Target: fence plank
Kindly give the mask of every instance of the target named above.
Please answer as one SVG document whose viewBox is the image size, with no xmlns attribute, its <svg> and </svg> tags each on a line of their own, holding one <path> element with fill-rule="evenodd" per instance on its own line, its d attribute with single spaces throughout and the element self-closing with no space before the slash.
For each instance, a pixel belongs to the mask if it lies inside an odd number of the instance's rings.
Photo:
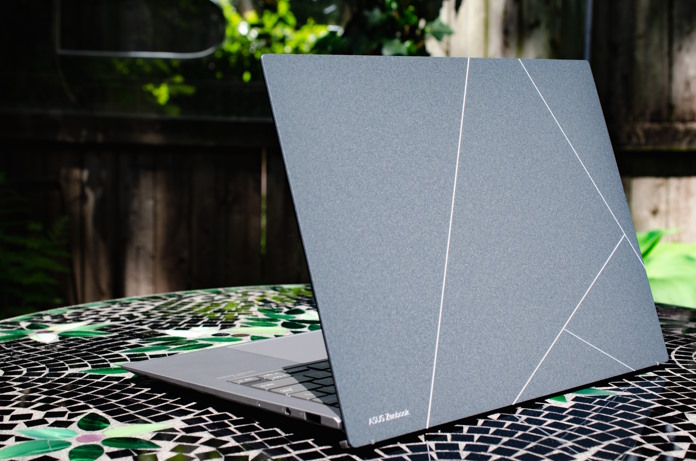
<svg viewBox="0 0 696 461">
<path fill-rule="evenodd" d="M 225 208 L 224 197 L 224 173 L 220 156 L 209 151 L 203 151 L 196 155 L 191 168 L 192 173 L 191 192 L 191 238 L 190 251 L 191 281 L 192 287 L 201 288 L 212 288 L 224 285 L 224 267 L 223 260 L 219 256 L 224 240 L 223 212 Z"/>
<path fill-rule="evenodd" d="M 517 57 L 518 46 L 518 2 L 511 0 L 489 0 L 488 19 L 488 37 L 487 56 L 494 57 Z"/>
<path fill-rule="evenodd" d="M 631 109 L 631 119 L 644 121 L 665 120 L 669 117 L 669 106 L 671 86 L 670 78 L 670 57 L 669 26 L 670 2 L 649 0 L 637 0 L 635 4 L 635 38 L 633 52 L 633 94 Z"/>
<path fill-rule="evenodd" d="M 124 285 L 123 292 L 125 296 L 137 296 L 149 294 L 156 292 L 154 272 L 155 246 L 155 215 L 154 154 L 147 152 L 135 152 L 120 156 L 121 186 L 121 222 L 124 227 Z"/>
<path fill-rule="evenodd" d="M 269 149 L 267 159 L 267 238 L 265 272 L 265 279 L 274 283 L 303 283 L 309 281 L 309 275 L 302 246 L 297 222 L 281 154 L 278 149 Z"/>
<path fill-rule="evenodd" d="M 154 219 L 155 229 L 154 284 L 156 292 L 166 292 L 185 289 L 190 287 L 189 267 L 190 241 L 189 235 L 190 227 L 190 206 L 191 162 L 193 156 L 186 152 L 176 152 L 160 151 L 155 156 L 154 187 L 155 215 Z"/>
<path fill-rule="evenodd" d="M 83 209 L 82 205 L 83 197 L 82 180 L 83 182 L 82 154 L 78 152 L 74 157 L 67 153 L 58 153 L 52 160 L 56 166 L 61 189 L 65 199 L 64 208 L 69 221 L 69 244 L 72 255 L 72 268 L 75 280 L 75 302 L 81 302 L 85 301 L 85 260 L 87 256 L 87 250 L 84 243 Z"/>
<path fill-rule="evenodd" d="M 634 48 L 636 13 L 636 5 L 634 0 L 626 1 L 594 1 L 592 57 L 591 62 L 598 91 L 606 119 L 611 130 L 623 122 L 630 119 L 630 103 L 633 97 L 634 69 Z"/>
<path fill-rule="evenodd" d="M 696 177 L 672 177 L 668 179 L 668 185 L 667 222 L 665 227 L 670 229 L 677 228 L 681 230 L 678 234 L 674 234 L 667 237 L 667 240 L 678 241 L 696 242 L 696 207 L 693 206 L 696 201 Z"/>
<path fill-rule="evenodd" d="M 666 228 L 668 221 L 668 187 L 666 178 L 648 177 L 640 177 L 630 179 L 629 198 L 630 209 L 634 222 L 634 226 L 637 231 L 644 231 L 659 228 Z"/>
<path fill-rule="evenodd" d="M 117 165 L 115 152 L 108 150 L 90 150 L 83 154 L 83 161 L 81 211 L 82 245 L 84 249 L 84 263 L 82 275 L 83 297 L 80 301 L 87 302 L 112 298 L 116 295 L 114 284 L 115 277 L 114 273 L 120 266 L 116 260 L 117 252 L 115 247 L 118 243 L 118 227 L 117 217 L 113 210 L 118 210 L 117 187 Z"/>
<path fill-rule="evenodd" d="M 261 156 L 258 150 L 244 150 L 223 157 L 223 170 L 226 174 L 225 187 L 225 199 L 226 207 L 222 217 L 225 221 L 226 237 L 223 254 L 225 265 L 225 285 L 236 284 L 253 284 L 261 282 L 261 256 L 260 252 L 261 226 Z"/>
<path fill-rule="evenodd" d="M 673 60 L 672 75 L 673 75 L 671 100 L 674 108 L 674 119 L 678 121 L 696 121 L 696 2 L 688 1 L 673 1 L 673 19 L 674 25 L 672 49 Z"/>
</svg>

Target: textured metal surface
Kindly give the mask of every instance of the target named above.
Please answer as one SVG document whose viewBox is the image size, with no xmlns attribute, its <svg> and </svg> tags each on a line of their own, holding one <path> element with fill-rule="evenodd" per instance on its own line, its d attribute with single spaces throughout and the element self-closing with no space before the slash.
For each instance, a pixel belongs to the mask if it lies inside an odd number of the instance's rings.
<svg viewBox="0 0 696 461">
<path fill-rule="evenodd" d="M 619 176 L 590 71 L 586 62 L 371 57 L 279 56 L 264 56 L 264 70 L 344 418 L 350 444 L 360 445 L 465 417 L 656 364 L 667 359 Z M 572 318 L 592 308 L 606 315 L 585 316 L 577 332 Z M 565 363 L 568 356 L 578 357 L 577 366 Z M 621 321 L 626 316 L 640 319 L 629 324 Z M 635 348 L 635 338 L 647 338 Z"/>
<path fill-rule="evenodd" d="M 504 409 L 402 437 L 361 450 L 344 450 L 338 445 L 345 435 L 274 415 L 132 375 L 119 366 L 123 363 L 182 353 L 202 347 L 226 346 L 233 337 L 239 342 L 301 332 L 319 327 L 309 287 L 277 287 L 273 286 L 198 291 L 119 300 L 45 312 L 0 322 L 0 459 L 65 460 L 87 446 L 102 459 L 180 460 L 217 459 L 261 460 L 270 459 L 305 460 L 323 459 L 344 460 L 377 459 L 409 460 L 468 459 L 696 459 L 696 311 L 662 307 L 658 309 L 671 360 L 647 373 L 635 374 L 576 391 Z M 459 392 L 467 393 L 466 383 L 460 383 Z"/>
</svg>

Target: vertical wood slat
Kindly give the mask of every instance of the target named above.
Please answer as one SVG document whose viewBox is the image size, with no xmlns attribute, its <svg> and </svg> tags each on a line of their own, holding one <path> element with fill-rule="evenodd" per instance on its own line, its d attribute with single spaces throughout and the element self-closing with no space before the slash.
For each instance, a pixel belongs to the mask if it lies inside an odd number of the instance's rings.
<svg viewBox="0 0 696 461">
<path fill-rule="evenodd" d="M 83 289 L 83 301 L 87 302 L 111 298 L 115 297 L 114 272 L 118 267 L 114 258 L 118 235 L 115 231 L 118 227 L 114 210 L 117 210 L 116 169 L 115 153 L 111 150 L 99 151 L 90 150 L 84 153 L 83 161 L 81 213 L 81 221 L 82 235 L 81 244 L 85 250 L 83 273 L 81 277 Z"/>
<path fill-rule="evenodd" d="M 630 207 L 630 209 L 636 231 L 645 231 L 660 228 L 666 228 L 668 223 L 668 182 L 666 178 L 646 177 L 630 178 L 630 191 L 627 197 Z"/>
<path fill-rule="evenodd" d="M 671 100 L 674 110 L 674 119 L 678 121 L 696 121 L 696 1 L 672 1 L 673 7 L 672 17 L 673 25 L 672 56 L 672 96 Z"/>
<path fill-rule="evenodd" d="M 153 260 L 154 286 L 155 292 L 167 292 L 185 289 L 190 286 L 189 267 L 190 256 L 189 239 L 190 205 L 191 163 L 194 157 L 186 152 L 173 152 L 159 150 L 155 155 L 154 184 L 154 256 Z"/>
<path fill-rule="evenodd" d="M 696 177 L 672 177 L 668 179 L 668 215 L 667 223 L 665 227 L 671 229 L 680 229 L 679 233 L 667 237 L 667 240 L 675 241 L 696 242 L 696 205 Z"/>
<path fill-rule="evenodd" d="M 633 93 L 629 109 L 631 119 L 641 121 L 663 121 L 669 118 L 670 85 L 670 74 L 669 12 L 670 1 L 638 0 L 635 3 L 635 27 L 634 36 L 632 84 Z"/>
<path fill-rule="evenodd" d="M 224 150 L 215 150 L 196 155 L 191 166 L 191 204 L 190 257 L 191 285 L 198 288 L 260 283 L 264 281 L 261 272 L 260 240 L 261 226 L 261 156 L 257 150 L 247 150 L 240 152 L 228 152 Z"/>
<path fill-rule="evenodd" d="M 86 250 L 83 237 L 84 231 L 82 207 L 82 179 L 83 175 L 82 164 L 82 154 L 78 152 L 73 155 L 69 153 L 60 153 L 51 159 L 55 164 L 65 202 L 64 209 L 69 221 L 69 245 L 72 256 L 72 267 L 75 283 L 75 302 L 82 302 L 85 298 L 85 268 Z M 47 153 L 51 155 L 55 153 Z"/>
<path fill-rule="evenodd" d="M 609 2 L 599 1 L 594 1 L 592 57 L 591 63 L 605 117 L 610 128 L 614 125 L 630 119 L 630 103 L 633 98 L 634 66 L 633 60 L 635 35 L 636 3 L 632 0 L 628 1 L 622 0 Z"/>
<path fill-rule="evenodd" d="M 299 233 L 299 229 L 280 150 L 269 148 L 267 156 L 267 237 L 265 273 L 265 279 L 273 283 L 302 283 L 309 282 L 309 275 Z"/>
<path fill-rule="evenodd" d="M 223 282 L 226 286 L 234 284 L 252 284 L 261 282 L 261 260 L 260 249 L 261 227 L 261 156 L 259 150 L 244 150 L 223 157 L 224 185 L 226 207 L 221 218 L 225 221 L 226 239 L 223 254 L 225 265 L 225 274 L 226 278 Z"/>
<path fill-rule="evenodd" d="M 154 264 L 155 254 L 155 161 L 154 154 L 150 152 L 137 152 L 132 154 L 120 156 L 119 161 L 122 180 L 120 194 L 121 200 L 120 215 L 120 221 L 124 229 L 124 280 L 123 295 L 128 296 L 136 296 L 156 293 Z"/>
<path fill-rule="evenodd" d="M 224 261 L 219 256 L 224 240 L 224 232 L 219 211 L 219 204 L 224 203 L 224 173 L 221 167 L 220 156 L 209 152 L 202 152 L 197 154 L 192 169 L 191 189 L 190 258 L 191 281 L 192 287 L 209 288 L 224 286 Z"/>
<path fill-rule="evenodd" d="M 679 241 L 696 242 L 696 209 L 693 205 L 696 201 L 696 177 L 638 177 L 626 179 L 630 182 L 628 197 L 636 231 L 645 231 L 655 229 L 679 229 L 679 232 L 665 237 L 665 241 Z"/>
</svg>

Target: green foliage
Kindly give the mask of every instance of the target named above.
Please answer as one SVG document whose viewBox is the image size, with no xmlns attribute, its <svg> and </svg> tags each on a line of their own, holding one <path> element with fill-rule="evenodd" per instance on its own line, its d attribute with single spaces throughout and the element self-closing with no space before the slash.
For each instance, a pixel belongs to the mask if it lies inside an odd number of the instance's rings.
<svg viewBox="0 0 696 461">
<path fill-rule="evenodd" d="M 215 58 L 225 58 L 231 68 L 236 69 L 240 72 L 242 80 L 246 82 L 261 78 L 260 58 L 263 54 L 270 53 L 280 54 L 285 53 L 311 53 L 317 41 L 327 35 L 329 31 L 328 25 L 322 24 L 316 24 L 310 17 L 305 24 L 299 26 L 296 18 L 290 8 L 290 2 L 286 0 L 279 0 L 275 10 L 265 9 L 260 16 L 256 11 L 251 10 L 242 14 L 232 5 L 231 0 L 219 0 L 227 23 L 224 42 L 215 54 Z"/>
<path fill-rule="evenodd" d="M 226 21 L 225 36 L 218 49 L 210 56 L 196 60 L 115 58 L 111 60 L 114 68 L 122 76 L 142 84 L 142 89 L 150 96 L 154 107 L 168 115 L 179 115 L 181 110 L 177 103 L 178 97 L 195 95 L 199 86 L 214 82 L 249 82 L 262 80 L 260 58 L 265 53 L 284 54 L 343 54 L 426 55 L 425 40 L 430 36 L 439 39 L 453 32 L 438 17 L 441 0 L 364 0 L 342 3 L 344 22 L 341 27 L 318 23 L 311 16 L 298 21 L 289 0 L 268 1 L 264 9 L 241 11 L 236 8 L 234 0 L 217 0 Z M 243 104 L 240 100 L 234 104 Z"/>
<path fill-rule="evenodd" d="M 360 0 L 349 3 L 350 15 L 344 31 L 333 31 L 317 43 L 316 49 L 322 52 L 335 54 L 384 55 L 427 55 L 425 43 L 426 37 L 431 36 L 439 40 L 452 33 L 451 29 L 438 18 L 441 1 L 408 0 L 404 1 L 392 0 Z"/>
<path fill-rule="evenodd" d="M 61 218 L 48 228 L 32 218 L 25 199 L 8 186 L 4 174 L 0 173 L 0 305 L 3 316 L 22 314 L 40 308 L 58 305 L 63 302 L 57 294 L 58 288 L 58 275 L 68 273 L 66 261 L 70 257 L 66 249 L 67 229 L 67 217 Z"/>
<path fill-rule="evenodd" d="M 674 232 L 673 230 L 653 230 L 653 231 L 637 233 L 638 240 L 655 302 L 696 308 L 696 244 L 692 243 L 668 242 L 661 242 L 662 237 Z"/>
</svg>

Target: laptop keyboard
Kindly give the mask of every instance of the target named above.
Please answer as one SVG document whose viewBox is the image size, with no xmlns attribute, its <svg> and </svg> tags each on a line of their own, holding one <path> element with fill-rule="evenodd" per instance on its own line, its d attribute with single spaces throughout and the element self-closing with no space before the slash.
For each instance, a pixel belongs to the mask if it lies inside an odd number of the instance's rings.
<svg viewBox="0 0 696 461">
<path fill-rule="evenodd" d="M 328 360 L 324 360 L 255 375 L 232 379 L 228 380 L 229 382 L 293 397 L 325 404 L 334 407 L 338 407 L 333 378 Z"/>
</svg>

